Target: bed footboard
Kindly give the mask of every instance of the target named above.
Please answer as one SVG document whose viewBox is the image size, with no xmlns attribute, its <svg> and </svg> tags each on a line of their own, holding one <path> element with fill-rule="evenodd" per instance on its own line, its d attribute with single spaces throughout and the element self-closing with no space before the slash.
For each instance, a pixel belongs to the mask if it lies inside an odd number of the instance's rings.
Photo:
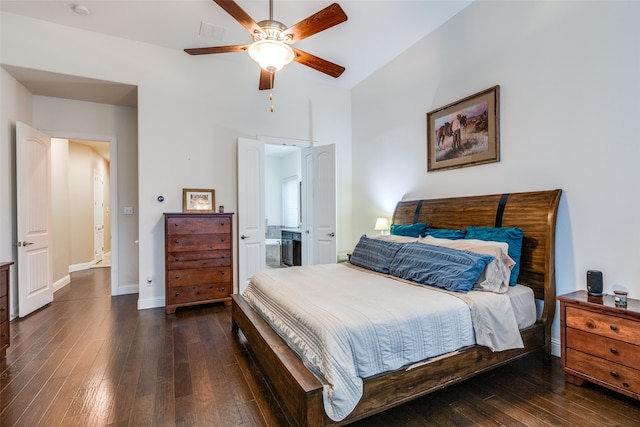
<svg viewBox="0 0 640 427">
<path fill-rule="evenodd" d="M 285 343 L 239 295 L 235 294 L 232 297 L 232 327 L 234 331 L 241 329 L 249 344 L 249 348 L 253 354 L 263 373 L 267 378 L 291 424 L 297 426 L 320 426 L 324 425 L 323 387 L 319 380 L 311 373 Z"/>
</svg>

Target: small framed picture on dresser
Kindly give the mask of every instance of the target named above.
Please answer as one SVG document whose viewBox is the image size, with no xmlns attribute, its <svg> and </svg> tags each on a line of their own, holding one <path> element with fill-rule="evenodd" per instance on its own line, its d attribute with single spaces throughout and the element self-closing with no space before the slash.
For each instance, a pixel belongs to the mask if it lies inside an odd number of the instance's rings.
<svg viewBox="0 0 640 427">
<path fill-rule="evenodd" d="M 183 212 L 210 212 L 214 211 L 215 201 L 215 190 L 211 189 L 183 189 Z"/>
</svg>

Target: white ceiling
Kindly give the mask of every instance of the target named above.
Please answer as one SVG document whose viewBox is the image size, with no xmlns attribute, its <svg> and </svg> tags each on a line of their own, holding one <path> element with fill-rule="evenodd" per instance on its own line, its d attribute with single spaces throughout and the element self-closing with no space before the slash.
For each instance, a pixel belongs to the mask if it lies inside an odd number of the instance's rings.
<svg viewBox="0 0 640 427">
<path fill-rule="evenodd" d="M 75 2 L 67 0 L 0 0 L 0 10 L 73 27 L 179 50 L 187 48 L 243 44 L 251 43 L 250 33 L 211 0 L 140 0 L 134 1 L 112 0 L 79 0 Z M 406 1 L 379 0 L 337 0 L 348 16 L 348 21 L 298 42 L 295 47 L 346 67 L 346 71 L 337 80 L 298 63 L 288 65 L 288 73 L 303 73 L 304 78 L 348 88 L 353 87 L 470 4 L 474 0 L 414 0 Z M 73 86 L 75 78 L 4 66 L 9 72 L 36 95 L 59 96 L 55 91 L 60 91 L 64 85 Z M 275 0 L 273 6 L 274 19 L 291 26 L 329 5 L 331 1 Z M 84 81 L 79 100 L 129 105 L 135 97 L 135 87 L 125 87 L 115 94 L 113 85 L 106 82 Z M 269 18 L 269 4 L 267 0 L 237 0 L 238 4 L 257 22 Z M 245 60 L 243 52 L 219 54 L 226 60 Z M 211 24 L 214 30 L 211 36 L 199 35 L 202 23 Z M 90 10 L 86 17 L 73 12 L 73 5 L 84 5 Z M 258 75 L 256 63 L 256 81 Z"/>
</svg>

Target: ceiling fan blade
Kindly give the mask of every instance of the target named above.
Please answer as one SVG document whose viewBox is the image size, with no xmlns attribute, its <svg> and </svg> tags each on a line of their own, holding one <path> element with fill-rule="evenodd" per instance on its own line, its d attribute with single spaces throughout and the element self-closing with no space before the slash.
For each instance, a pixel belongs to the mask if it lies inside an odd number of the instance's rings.
<svg viewBox="0 0 640 427">
<path fill-rule="evenodd" d="M 282 34 L 282 36 L 292 36 L 292 43 L 294 43 L 346 21 L 348 17 L 338 3 L 334 3 L 329 6 L 314 14 L 285 30 Z"/>
<path fill-rule="evenodd" d="M 233 45 L 231 46 L 219 46 L 198 48 L 194 48 L 184 49 L 185 52 L 191 55 L 213 54 L 217 53 L 240 52 L 246 51 L 250 45 Z"/>
<path fill-rule="evenodd" d="M 256 32 L 264 35 L 264 31 L 235 1 L 229 0 L 212 0 L 217 4 L 223 9 L 244 27 L 253 35 Z"/>
<path fill-rule="evenodd" d="M 261 68 L 260 70 L 259 89 L 260 90 L 269 90 L 273 88 L 274 81 L 275 77 L 275 73 L 271 73 Z"/>
<path fill-rule="evenodd" d="M 335 78 L 339 77 L 345 70 L 345 67 L 339 65 L 313 55 L 295 48 L 293 48 L 295 54 L 294 61 L 312 68 Z"/>
</svg>

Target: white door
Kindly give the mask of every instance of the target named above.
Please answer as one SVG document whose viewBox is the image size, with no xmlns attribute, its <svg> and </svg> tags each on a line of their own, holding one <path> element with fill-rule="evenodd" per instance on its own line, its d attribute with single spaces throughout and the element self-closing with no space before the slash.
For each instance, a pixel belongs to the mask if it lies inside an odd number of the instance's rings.
<svg viewBox="0 0 640 427">
<path fill-rule="evenodd" d="M 238 247 L 238 292 L 242 293 L 253 274 L 266 268 L 265 239 L 266 230 L 265 199 L 265 151 L 263 142 L 239 137 L 238 142 Z"/>
<path fill-rule="evenodd" d="M 306 265 L 313 264 L 313 237 L 312 233 L 313 227 L 313 148 L 303 148 L 301 151 L 301 167 L 302 183 L 301 190 L 302 222 L 301 226 L 302 232 L 302 265 Z"/>
<path fill-rule="evenodd" d="M 313 227 L 312 231 L 313 241 L 313 254 L 314 264 L 328 264 L 337 262 L 336 239 L 336 186 L 335 163 L 335 144 L 313 147 Z"/>
<path fill-rule="evenodd" d="M 49 136 L 18 122 L 16 126 L 16 165 L 17 205 L 18 267 L 18 294 L 19 316 L 23 317 L 43 306 L 53 301 L 52 238 L 51 144 Z"/>
<path fill-rule="evenodd" d="M 102 261 L 104 253 L 104 177 L 96 170 L 94 170 L 94 264 Z"/>
</svg>

